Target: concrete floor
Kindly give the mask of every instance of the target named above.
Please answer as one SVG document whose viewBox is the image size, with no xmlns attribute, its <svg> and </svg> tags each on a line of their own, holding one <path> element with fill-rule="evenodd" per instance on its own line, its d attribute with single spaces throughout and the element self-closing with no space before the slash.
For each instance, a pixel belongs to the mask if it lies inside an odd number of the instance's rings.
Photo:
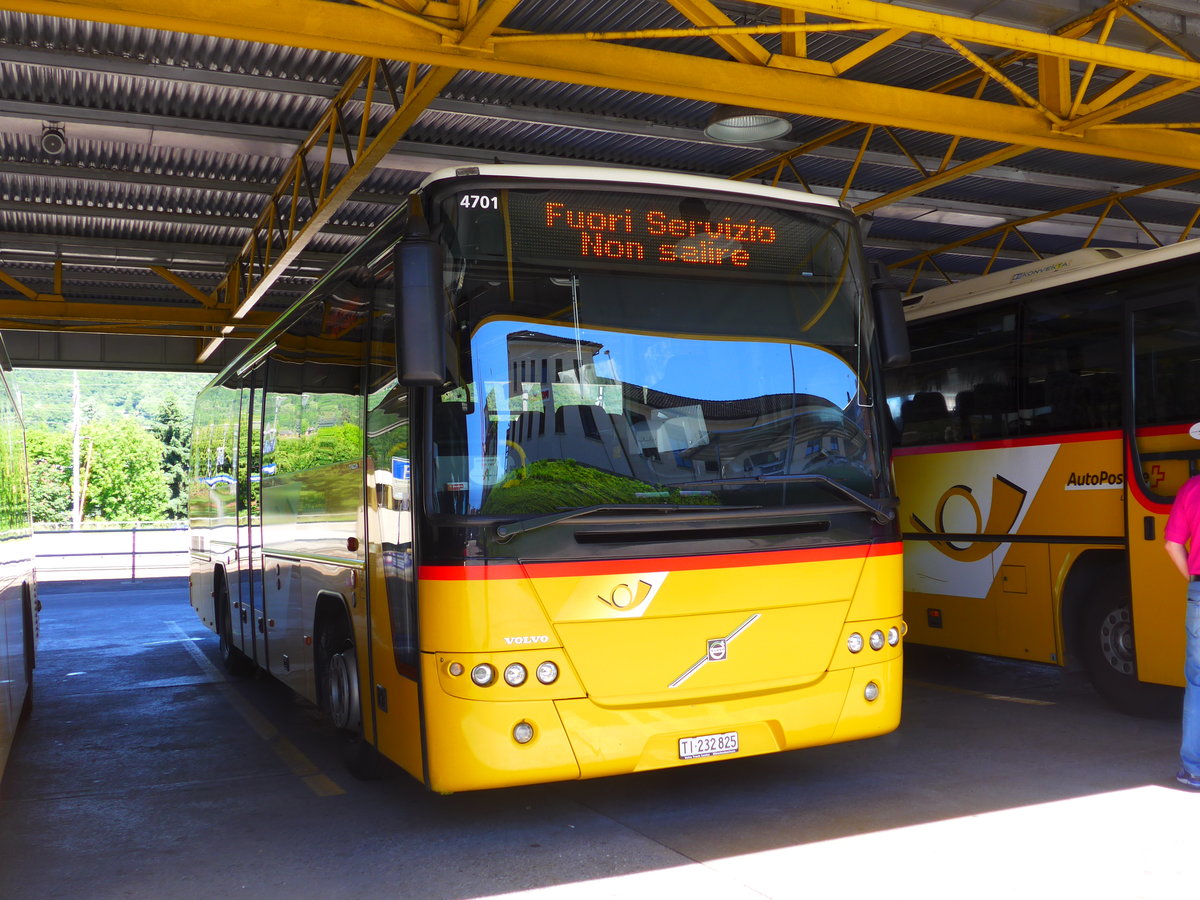
<svg viewBox="0 0 1200 900">
<path fill-rule="evenodd" d="M 1200 824 L 1200 795 L 1174 785 L 1179 722 L 1133 719 L 1108 711 L 1079 676 L 1053 669 L 910 648 L 903 724 L 896 734 L 872 741 L 611 779 L 442 797 L 429 794 L 406 776 L 375 782 L 357 782 L 340 768 L 326 726 L 313 709 L 267 678 L 228 682 L 215 665 L 216 642 L 189 609 L 185 578 L 46 584 L 34 714 L 19 735 L 0 792 L 0 898 L 285 898 L 753 898 L 1169 898 L 1196 895 L 1191 834 Z"/>
</svg>

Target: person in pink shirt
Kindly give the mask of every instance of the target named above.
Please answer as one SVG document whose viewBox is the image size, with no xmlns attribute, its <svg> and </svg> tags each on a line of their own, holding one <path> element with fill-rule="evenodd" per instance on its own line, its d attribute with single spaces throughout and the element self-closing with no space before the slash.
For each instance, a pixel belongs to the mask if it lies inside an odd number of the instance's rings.
<svg viewBox="0 0 1200 900">
<path fill-rule="evenodd" d="M 1181 765 L 1176 780 L 1188 787 L 1200 789 L 1200 476 L 1194 476 L 1187 481 L 1176 495 L 1165 530 L 1165 550 L 1180 572 L 1188 581 L 1186 623 L 1185 690 L 1182 722 Z"/>
</svg>

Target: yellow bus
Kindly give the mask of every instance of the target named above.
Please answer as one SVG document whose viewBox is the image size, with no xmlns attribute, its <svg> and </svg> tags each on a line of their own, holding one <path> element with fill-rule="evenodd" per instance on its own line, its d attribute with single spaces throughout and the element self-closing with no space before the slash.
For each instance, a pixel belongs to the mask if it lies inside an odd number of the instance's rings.
<svg viewBox="0 0 1200 900">
<path fill-rule="evenodd" d="M 912 642 L 1056 664 L 1080 663 L 1106 700 L 1128 713 L 1154 713 L 1179 696 L 1158 686 L 1183 684 L 1184 586 L 1162 549 L 1163 530 L 1174 494 L 1200 461 L 1200 404 L 1193 389 L 1200 371 L 1200 240 L 1145 251 L 1087 249 L 928 291 L 905 300 L 912 352 L 911 364 L 889 372 L 888 401 L 899 435 L 893 457 L 904 534 L 906 615 Z"/>
<path fill-rule="evenodd" d="M 33 698 L 33 674 L 37 644 L 39 603 L 36 590 L 27 462 L 23 425 L 15 395 L 5 375 L 12 367 L 4 347 L 0 342 L 0 779 L 4 773 L 18 725 L 31 713 Z"/>
<path fill-rule="evenodd" d="M 808 194 L 707 178 L 600 168 L 495 166 L 435 172 L 377 231 L 200 393 L 193 442 L 191 600 L 233 671 L 262 668 L 328 712 L 355 772 L 383 756 L 439 793 L 594 777 L 746 756 L 879 735 L 897 727 L 901 698 L 901 558 L 887 453 L 881 365 L 905 352 L 899 293 L 871 281 L 855 221 L 833 201 Z"/>
</svg>

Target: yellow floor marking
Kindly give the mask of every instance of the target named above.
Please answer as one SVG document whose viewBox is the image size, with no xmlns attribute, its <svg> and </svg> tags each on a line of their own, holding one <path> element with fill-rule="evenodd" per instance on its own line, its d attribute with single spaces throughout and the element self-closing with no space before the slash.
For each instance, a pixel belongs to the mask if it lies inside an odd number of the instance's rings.
<svg viewBox="0 0 1200 900">
<path fill-rule="evenodd" d="M 225 698 L 259 736 L 267 743 L 278 758 L 318 796 L 333 796 L 346 792 L 322 772 L 298 747 L 281 735 L 276 727 L 254 707 L 232 689 L 224 675 L 195 644 L 193 640 L 175 622 L 167 622 L 168 626 L 182 639 L 181 643 Z"/>
<path fill-rule="evenodd" d="M 1035 706 L 1052 706 L 1056 704 L 1052 701 L 1048 701 L 994 694 L 939 684 L 913 680 L 906 680 L 906 684 L 978 697 L 991 700 Z"/>
</svg>

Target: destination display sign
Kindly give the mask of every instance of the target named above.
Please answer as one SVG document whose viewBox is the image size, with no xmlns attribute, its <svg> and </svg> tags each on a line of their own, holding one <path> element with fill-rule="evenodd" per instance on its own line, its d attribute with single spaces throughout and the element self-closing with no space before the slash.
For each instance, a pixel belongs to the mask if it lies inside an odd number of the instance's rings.
<svg viewBox="0 0 1200 900">
<path fill-rule="evenodd" d="M 815 244 L 824 240 L 823 253 L 836 257 L 839 241 L 831 229 L 832 222 L 747 201 L 700 195 L 680 196 L 553 188 L 542 190 L 484 190 L 457 195 L 456 217 L 465 249 L 471 246 L 482 257 L 498 255 L 506 242 L 514 258 L 525 263 L 578 263 L 596 266 L 668 267 L 672 269 L 718 269 L 810 275 Z"/>
</svg>

